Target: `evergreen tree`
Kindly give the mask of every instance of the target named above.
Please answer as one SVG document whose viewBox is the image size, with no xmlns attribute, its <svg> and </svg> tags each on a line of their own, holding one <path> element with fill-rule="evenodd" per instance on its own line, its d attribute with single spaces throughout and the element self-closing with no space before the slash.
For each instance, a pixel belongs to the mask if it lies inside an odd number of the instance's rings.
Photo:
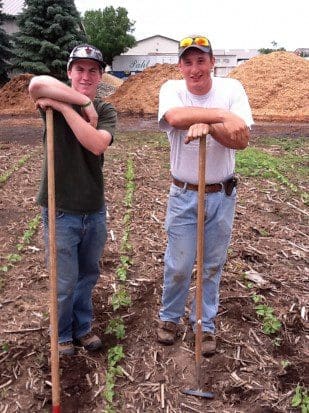
<svg viewBox="0 0 309 413">
<path fill-rule="evenodd" d="M 19 27 L 19 31 L 13 36 L 14 44 L 13 52 L 14 56 L 11 60 L 14 68 L 24 73 L 26 72 L 34 74 L 47 74 L 62 80 L 66 79 L 66 66 L 69 54 L 73 47 L 86 41 L 85 35 L 82 29 L 81 20 L 73 0 L 25 0 L 25 4 L 22 13 L 18 16 L 17 23 Z"/>
<path fill-rule="evenodd" d="M 5 15 L 2 11 L 2 7 L 3 7 L 2 1 L 0 1 L 0 86 L 1 86 L 9 80 L 9 78 L 7 72 L 9 68 L 8 60 L 11 56 L 10 47 L 9 37 L 1 26 L 3 25 L 4 21 Z"/>
</svg>

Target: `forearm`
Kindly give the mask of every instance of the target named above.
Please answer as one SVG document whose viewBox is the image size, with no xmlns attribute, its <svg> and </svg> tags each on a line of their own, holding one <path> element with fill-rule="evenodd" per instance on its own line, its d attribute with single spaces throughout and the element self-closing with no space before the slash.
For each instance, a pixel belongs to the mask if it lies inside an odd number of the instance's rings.
<svg viewBox="0 0 309 413">
<path fill-rule="evenodd" d="M 70 104 L 83 105 L 88 102 L 89 102 L 89 98 L 86 96 L 54 78 L 49 76 L 41 75 L 43 76 L 36 76 L 31 79 L 29 86 L 29 92 L 31 97 L 35 101 L 40 98 L 49 98 Z"/>
<path fill-rule="evenodd" d="M 112 138 L 109 132 L 102 130 L 97 130 L 89 123 L 84 119 L 70 106 L 66 104 L 65 108 L 61 111 L 66 121 L 72 130 L 74 134 L 80 143 L 88 150 L 96 155 L 100 155 L 106 150 L 110 143 Z"/>
<path fill-rule="evenodd" d="M 248 145 L 250 134 L 249 128 L 245 127 L 242 130 L 236 131 L 233 133 L 227 130 L 227 129 L 223 123 L 217 123 L 215 124 L 211 124 L 209 128 L 209 134 L 222 145 L 231 149 L 245 149 Z"/>
<path fill-rule="evenodd" d="M 211 108 L 207 109 L 198 107 L 176 107 L 167 111 L 164 117 L 167 122 L 172 126 L 177 129 L 186 130 L 194 124 L 201 123 L 213 124 L 218 123 L 222 123 L 228 116 L 230 112 L 222 109 L 216 108 Z"/>
<path fill-rule="evenodd" d="M 165 120 L 172 126 L 177 129 L 186 130 L 191 128 L 192 125 L 205 124 L 210 126 L 209 132 L 215 140 L 224 146 L 233 149 L 243 149 L 248 145 L 249 137 L 249 130 L 243 119 L 231 112 L 227 110 L 216 108 L 183 107 L 182 107 L 177 107 L 167 111 L 165 115 Z M 188 136 L 190 141 L 191 130 Z"/>
</svg>

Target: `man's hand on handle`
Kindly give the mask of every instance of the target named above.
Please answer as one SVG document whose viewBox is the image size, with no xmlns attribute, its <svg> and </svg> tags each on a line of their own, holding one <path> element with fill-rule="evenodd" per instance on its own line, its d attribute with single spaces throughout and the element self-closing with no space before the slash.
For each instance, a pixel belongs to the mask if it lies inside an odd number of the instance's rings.
<svg viewBox="0 0 309 413">
<path fill-rule="evenodd" d="M 198 123 L 190 126 L 189 130 L 184 142 L 186 144 L 194 140 L 199 139 L 205 136 L 209 133 L 210 127 L 211 126 L 205 123 Z"/>
</svg>

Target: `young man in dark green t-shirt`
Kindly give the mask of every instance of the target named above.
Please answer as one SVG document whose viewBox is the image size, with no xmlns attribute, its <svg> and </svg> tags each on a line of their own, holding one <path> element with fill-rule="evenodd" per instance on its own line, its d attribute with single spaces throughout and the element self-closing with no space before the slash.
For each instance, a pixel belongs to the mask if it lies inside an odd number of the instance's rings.
<svg viewBox="0 0 309 413">
<path fill-rule="evenodd" d="M 57 265 L 58 283 L 58 320 L 59 354 L 73 355 L 75 341 L 90 351 L 97 350 L 103 346 L 100 338 L 91 332 L 91 322 L 93 317 L 92 302 L 92 292 L 99 275 L 99 262 L 107 237 L 106 218 L 102 169 L 104 160 L 104 152 L 112 142 L 116 123 L 116 112 L 113 106 L 96 98 L 96 91 L 105 67 L 101 51 L 90 45 L 80 45 L 73 49 L 69 58 L 67 70 L 68 77 L 71 81 L 71 88 L 51 76 L 37 76 L 32 79 L 29 86 L 29 93 L 42 113 L 45 121 L 44 111 L 50 106 L 54 111 L 55 180 Z M 45 153 L 40 187 L 37 199 L 42 208 L 45 242 L 48 248 L 48 201 L 46 147 L 46 129 L 43 138 Z"/>
</svg>

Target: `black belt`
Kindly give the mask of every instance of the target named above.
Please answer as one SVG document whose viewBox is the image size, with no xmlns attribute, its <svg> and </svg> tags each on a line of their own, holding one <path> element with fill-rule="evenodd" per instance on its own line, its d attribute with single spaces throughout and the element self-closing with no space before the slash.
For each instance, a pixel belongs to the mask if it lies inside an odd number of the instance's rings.
<svg viewBox="0 0 309 413">
<path fill-rule="evenodd" d="M 205 193 L 213 193 L 222 191 L 222 189 L 224 189 L 227 195 L 232 195 L 231 194 L 233 190 L 237 185 L 237 177 L 233 177 L 221 183 L 207 184 L 205 186 Z M 175 185 L 183 189 L 186 185 L 186 189 L 196 191 L 198 191 L 198 185 L 183 182 L 173 177 L 172 176 L 172 180 Z"/>
</svg>

